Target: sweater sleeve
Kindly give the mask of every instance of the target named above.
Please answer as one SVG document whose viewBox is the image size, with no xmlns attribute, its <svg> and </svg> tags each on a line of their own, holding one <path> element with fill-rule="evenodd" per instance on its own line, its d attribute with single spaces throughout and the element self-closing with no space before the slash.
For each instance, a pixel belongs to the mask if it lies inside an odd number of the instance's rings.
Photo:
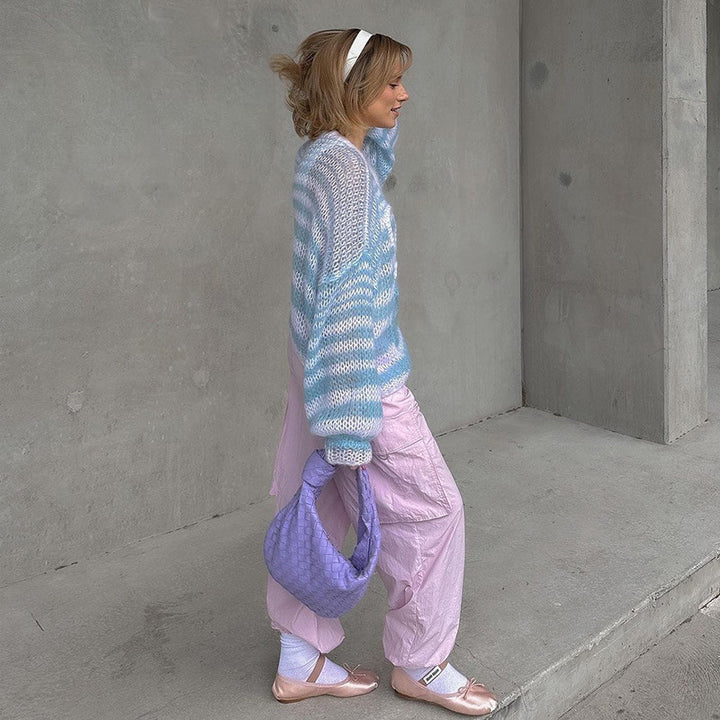
<svg viewBox="0 0 720 720">
<path fill-rule="evenodd" d="M 377 279 L 370 249 L 371 220 L 369 168 L 359 152 L 349 148 L 327 153 L 320 158 L 315 168 L 316 199 L 319 215 L 315 231 L 322 233 L 323 263 L 306 358 L 304 388 L 306 412 L 312 433 L 325 438 L 326 459 L 332 464 L 357 465 L 368 463 L 372 456 L 370 440 L 379 432 L 382 420 L 382 409 L 378 376 L 374 332 L 374 313 Z"/>
<path fill-rule="evenodd" d="M 396 120 L 395 127 L 387 129 L 385 128 L 371 128 L 366 135 L 363 145 L 363 151 L 366 156 L 373 166 L 381 184 L 385 182 L 393 167 L 394 163 L 394 147 L 397 139 L 398 131 L 398 124 Z"/>
</svg>

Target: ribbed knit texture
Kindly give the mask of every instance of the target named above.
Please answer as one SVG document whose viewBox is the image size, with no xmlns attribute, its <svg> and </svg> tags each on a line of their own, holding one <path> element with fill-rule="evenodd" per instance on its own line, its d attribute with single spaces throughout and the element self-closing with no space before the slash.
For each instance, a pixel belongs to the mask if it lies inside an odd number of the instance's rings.
<svg viewBox="0 0 720 720">
<path fill-rule="evenodd" d="M 294 186 L 294 251 L 290 326 L 292 338 L 305 364 L 304 392 L 305 406 L 311 432 L 325 438 L 326 459 L 332 464 L 359 465 L 371 461 L 370 439 L 380 431 L 382 416 L 381 398 L 403 385 L 410 372 L 410 358 L 396 319 L 398 302 L 395 222 L 392 210 L 382 194 L 382 184 L 392 170 L 397 129 L 372 129 L 367 135 L 362 152 L 337 132 L 330 132 L 304 144 L 297 153 Z"/>
</svg>

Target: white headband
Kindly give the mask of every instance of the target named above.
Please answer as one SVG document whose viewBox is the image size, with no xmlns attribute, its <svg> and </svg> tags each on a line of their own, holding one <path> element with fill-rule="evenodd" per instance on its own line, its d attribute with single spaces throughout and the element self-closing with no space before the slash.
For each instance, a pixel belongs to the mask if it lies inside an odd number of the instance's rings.
<svg viewBox="0 0 720 720">
<path fill-rule="evenodd" d="M 343 82 L 347 79 L 358 58 L 362 52 L 365 46 L 373 34 L 363 30 L 359 30 L 348 52 L 344 66 Z"/>
</svg>

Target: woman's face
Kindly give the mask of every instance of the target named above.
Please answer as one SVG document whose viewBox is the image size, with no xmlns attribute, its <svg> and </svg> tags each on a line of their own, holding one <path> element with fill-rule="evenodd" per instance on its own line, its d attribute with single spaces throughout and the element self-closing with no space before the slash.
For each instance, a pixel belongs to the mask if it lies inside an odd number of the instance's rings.
<svg viewBox="0 0 720 720">
<path fill-rule="evenodd" d="M 369 127 L 391 128 L 395 126 L 402 104 L 410 98 L 402 83 L 402 76 L 398 75 L 387 84 L 382 93 L 369 104 L 363 111 L 361 115 L 362 123 Z"/>
</svg>

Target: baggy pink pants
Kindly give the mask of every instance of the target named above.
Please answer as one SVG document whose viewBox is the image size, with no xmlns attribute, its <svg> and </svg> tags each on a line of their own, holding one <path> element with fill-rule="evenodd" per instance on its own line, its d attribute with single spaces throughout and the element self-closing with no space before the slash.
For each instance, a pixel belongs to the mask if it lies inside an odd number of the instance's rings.
<svg viewBox="0 0 720 720">
<path fill-rule="evenodd" d="M 404 386 L 383 399 L 383 430 L 372 440 L 373 458 L 367 467 L 382 527 L 381 549 L 377 569 L 387 590 L 389 608 L 386 614 L 383 637 L 385 656 L 395 666 L 426 667 L 441 663 L 451 654 L 458 628 L 462 594 L 464 563 L 464 516 L 462 500 L 454 480 L 410 390 Z M 286 505 L 299 487 L 305 462 L 312 451 L 323 446 L 323 439 L 310 434 L 305 414 L 303 396 L 303 365 L 291 341 L 287 350 L 290 368 L 288 402 L 274 472 L 272 494 L 277 496 L 278 509 Z M 268 576 L 267 605 L 273 628 L 299 636 L 325 654 L 343 642 L 344 634 L 340 620 L 319 617 Z M 334 544 L 340 549 L 351 524 L 357 517 L 357 495 L 355 473 L 350 468 L 338 467 L 338 472 L 319 497 L 318 510 L 323 524 Z"/>
</svg>

